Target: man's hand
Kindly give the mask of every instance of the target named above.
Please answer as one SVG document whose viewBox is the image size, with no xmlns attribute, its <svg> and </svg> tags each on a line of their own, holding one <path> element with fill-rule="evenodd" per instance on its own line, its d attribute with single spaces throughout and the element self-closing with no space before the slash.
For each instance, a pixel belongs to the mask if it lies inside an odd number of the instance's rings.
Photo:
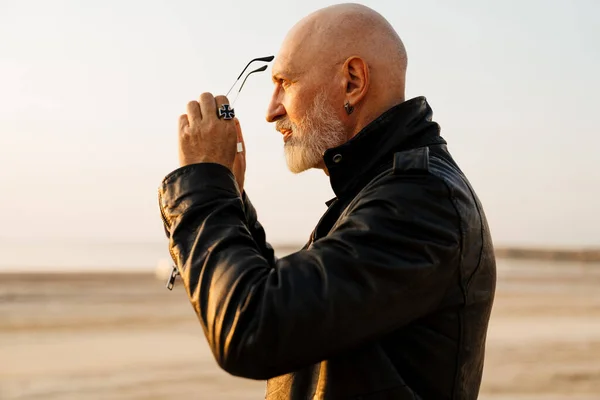
<svg viewBox="0 0 600 400">
<path fill-rule="evenodd" d="M 237 142 L 242 144 L 243 152 L 237 152 L 235 158 L 232 171 L 237 181 L 240 194 L 242 194 L 244 189 L 245 174 L 246 168 L 246 152 L 245 145 L 240 124 L 239 120 L 235 117 L 234 120 L 237 132 Z"/>
<path fill-rule="evenodd" d="M 242 132 L 236 126 L 235 120 L 220 119 L 217 114 L 217 109 L 224 104 L 229 104 L 228 99 L 224 96 L 213 97 L 211 93 L 203 93 L 197 101 L 192 101 L 187 104 L 187 114 L 180 115 L 179 122 L 179 160 L 181 167 L 196 163 L 217 163 L 223 165 L 233 171 L 236 160 L 238 131 Z M 245 158 L 241 169 L 245 171 Z M 239 186 L 239 178 L 236 176 Z"/>
</svg>

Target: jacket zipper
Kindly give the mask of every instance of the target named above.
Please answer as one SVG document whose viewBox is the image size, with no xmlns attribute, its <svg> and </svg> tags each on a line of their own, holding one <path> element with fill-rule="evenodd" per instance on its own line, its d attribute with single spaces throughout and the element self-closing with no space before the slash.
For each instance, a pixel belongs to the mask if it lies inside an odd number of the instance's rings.
<svg viewBox="0 0 600 400">
<path fill-rule="evenodd" d="M 176 278 L 180 275 L 176 265 L 174 265 L 173 264 L 171 273 L 167 281 L 166 287 L 168 290 L 172 290 L 173 289 Z"/>
<path fill-rule="evenodd" d="M 180 275 L 178 268 L 175 264 L 173 264 L 171 272 L 166 284 L 166 288 L 169 290 L 172 290 L 174 286 L 176 278 Z M 164 213 L 162 205 L 160 189 L 158 191 L 158 199 L 161 216 L 164 225 L 169 226 L 168 222 Z M 173 261 L 175 258 L 169 245 L 169 253 Z"/>
</svg>

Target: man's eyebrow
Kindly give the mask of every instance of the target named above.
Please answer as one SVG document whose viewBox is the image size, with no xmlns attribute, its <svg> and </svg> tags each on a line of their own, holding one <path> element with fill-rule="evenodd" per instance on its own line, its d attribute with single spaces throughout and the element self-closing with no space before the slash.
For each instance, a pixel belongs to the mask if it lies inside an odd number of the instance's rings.
<svg viewBox="0 0 600 400">
<path fill-rule="evenodd" d="M 272 80 L 275 82 L 281 80 L 288 80 L 291 78 L 292 74 L 287 70 L 274 70 L 272 74 Z"/>
<path fill-rule="evenodd" d="M 284 76 L 282 72 L 276 72 L 272 73 L 272 79 L 275 83 L 276 82 L 284 78 Z"/>
</svg>

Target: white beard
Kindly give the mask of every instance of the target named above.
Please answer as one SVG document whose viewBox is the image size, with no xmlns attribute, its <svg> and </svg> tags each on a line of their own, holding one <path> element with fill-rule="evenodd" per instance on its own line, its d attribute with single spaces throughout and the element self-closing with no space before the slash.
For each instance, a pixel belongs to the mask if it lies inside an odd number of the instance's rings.
<svg viewBox="0 0 600 400">
<path fill-rule="evenodd" d="M 284 121 L 279 121 L 278 125 L 292 131 L 292 135 L 285 144 L 284 149 L 287 164 L 290 171 L 294 173 L 299 173 L 309 169 L 318 167 L 323 160 L 323 156 L 326 150 L 342 145 L 346 140 L 346 135 L 343 124 L 336 116 L 335 110 L 327 102 L 326 97 L 324 92 L 320 92 L 315 97 L 312 105 L 308 110 L 305 116 L 297 125 L 292 123 L 288 120 Z"/>
</svg>

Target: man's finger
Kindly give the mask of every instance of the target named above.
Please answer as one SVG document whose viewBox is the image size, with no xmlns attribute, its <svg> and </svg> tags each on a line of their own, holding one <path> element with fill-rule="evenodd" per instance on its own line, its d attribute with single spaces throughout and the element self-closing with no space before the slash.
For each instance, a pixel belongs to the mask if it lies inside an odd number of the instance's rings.
<svg viewBox="0 0 600 400">
<path fill-rule="evenodd" d="M 185 131 L 189 126 L 189 122 L 188 115 L 186 114 L 182 114 L 179 118 L 179 131 L 180 133 Z"/>
<path fill-rule="evenodd" d="M 201 109 L 199 103 L 196 101 L 190 101 L 187 105 L 187 112 L 188 120 L 190 125 L 201 122 L 202 116 Z"/>
<path fill-rule="evenodd" d="M 215 101 L 215 99 L 211 93 L 206 92 L 201 94 L 199 98 L 200 107 L 202 111 L 202 115 L 203 119 L 206 118 L 217 118 L 217 111 Z"/>
</svg>

